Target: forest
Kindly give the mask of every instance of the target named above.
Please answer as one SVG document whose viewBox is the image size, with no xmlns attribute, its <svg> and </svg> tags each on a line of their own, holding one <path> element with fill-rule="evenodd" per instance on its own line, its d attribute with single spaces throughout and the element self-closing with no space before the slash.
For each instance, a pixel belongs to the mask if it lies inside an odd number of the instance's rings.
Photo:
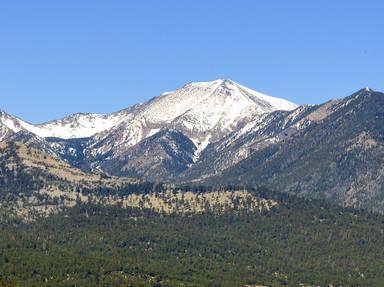
<svg viewBox="0 0 384 287">
<path fill-rule="evenodd" d="M 253 191 L 260 197 L 272 198 L 280 203 L 277 208 L 262 212 L 228 211 L 223 214 L 206 213 L 187 216 L 154 214 L 151 210 L 114 207 L 88 204 L 80 204 L 61 213 L 29 223 L 22 222 L 3 214 L 0 235 L 0 286 L 183 286 L 329 286 L 381 286 L 384 279 L 383 269 L 384 247 L 384 219 L 382 215 L 342 208 L 320 200 L 308 200 L 262 189 Z"/>
</svg>

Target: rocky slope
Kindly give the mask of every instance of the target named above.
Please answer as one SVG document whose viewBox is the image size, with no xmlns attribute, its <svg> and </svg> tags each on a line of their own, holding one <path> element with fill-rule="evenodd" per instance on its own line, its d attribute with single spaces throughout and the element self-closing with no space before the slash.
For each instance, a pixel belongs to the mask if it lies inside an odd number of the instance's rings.
<svg viewBox="0 0 384 287">
<path fill-rule="evenodd" d="M 306 117 L 308 124 L 294 135 L 254 153 L 243 161 L 225 171 L 214 179 L 209 180 L 221 184 L 225 182 L 253 185 L 266 185 L 284 191 L 310 197 L 323 198 L 329 199 L 346 206 L 363 207 L 380 211 L 384 211 L 384 195 L 383 191 L 384 183 L 384 94 L 367 89 L 363 89 L 349 97 L 339 100 L 330 101 L 313 109 Z"/>
</svg>

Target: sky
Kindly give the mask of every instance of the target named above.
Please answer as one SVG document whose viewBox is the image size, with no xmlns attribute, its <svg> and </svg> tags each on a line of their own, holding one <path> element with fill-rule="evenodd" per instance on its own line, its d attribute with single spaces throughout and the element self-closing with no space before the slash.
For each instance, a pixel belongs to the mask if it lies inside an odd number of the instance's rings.
<svg viewBox="0 0 384 287">
<path fill-rule="evenodd" d="M 315 1 L 253 0 L 201 0 L 123 1 L 74 0 L 58 1 L 26 0 L 0 1 L 0 108 L 33 123 L 44 122 L 77 112 L 109 113 L 145 101 L 166 91 L 174 90 L 190 82 L 230 79 L 255 90 L 272 96 L 285 98 L 298 104 L 323 102 L 329 99 L 344 97 L 366 86 L 384 92 L 384 16 L 384 1 L 330 0 Z"/>
</svg>

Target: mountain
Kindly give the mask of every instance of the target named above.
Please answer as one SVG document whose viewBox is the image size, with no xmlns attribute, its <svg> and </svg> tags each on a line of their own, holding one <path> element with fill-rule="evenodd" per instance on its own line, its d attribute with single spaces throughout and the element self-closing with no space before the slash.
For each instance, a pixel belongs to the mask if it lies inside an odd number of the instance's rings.
<svg viewBox="0 0 384 287">
<path fill-rule="evenodd" d="M 69 116 L 62 119 L 42 124 L 37 125 L 35 130 L 29 130 L 35 133 L 39 136 L 44 138 L 51 137 L 66 139 L 85 138 L 90 137 L 96 134 L 110 129 L 116 125 L 123 120 L 126 115 L 123 111 L 108 115 L 104 115 L 87 113 L 80 113 Z"/>
<path fill-rule="evenodd" d="M 251 90 L 230 80 L 217 80 L 212 82 L 190 83 L 175 91 L 164 93 L 154 98 L 149 101 L 109 115 L 85 114 L 77 114 L 58 120 L 38 125 L 32 125 L 8 115 L 12 120 L 5 119 L 1 121 L 10 132 L 15 133 L 29 134 L 27 141 L 22 139 L 22 135 L 18 135 L 18 140 L 25 143 L 30 141 L 30 134 L 34 135 L 38 138 L 33 142 L 39 142 L 45 152 L 62 159 L 75 166 L 87 170 L 102 170 L 109 173 L 121 176 L 135 175 L 150 180 L 170 179 L 199 161 L 201 153 L 212 143 L 217 142 L 246 123 L 278 110 L 292 110 L 297 106 L 285 100 L 271 97 Z M 162 170 L 160 174 L 153 172 L 153 163 L 145 156 L 157 152 L 155 147 L 159 147 L 163 151 L 156 166 Z M 159 142 L 158 138 L 163 137 L 165 133 L 171 137 L 165 137 L 170 141 L 164 140 Z M 133 162 L 141 162 L 137 167 Z M 179 134 L 176 139 L 172 136 Z M 36 144 L 32 147 L 37 148 Z"/>
<path fill-rule="evenodd" d="M 303 119 L 308 123 L 293 135 L 275 144 L 267 146 L 251 155 L 244 160 L 226 170 L 215 178 L 209 179 L 213 182 L 252 185 L 263 185 L 283 191 L 309 197 L 324 198 L 346 206 L 361 207 L 379 211 L 384 211 L 384 135 L 384 94 L 365 88 L 350 96 L 339 100 L 333 100 L 321 105 L 312 108 L 312 112 Z"/>
<path fill-rule="evenodd" d="M 0 121 L 2 125 L 11 131 L 16 133 L 20 131 L 27 131 L 43 138 L 48 138 L 53 137 L 65 139 L 83 138 L 90 137 L 100 132 L 110 129 L 121 121 L 125 116 L 124 112 L 119 112 L 109 115 L 105 115 L 81 113 L 72 115 L 59 120 L 37 125 L 33 125 L 7 113 L 0 111 Z"/>
<path fill-rule="evenodd" d="M 11 135 L 17 133 L 21 131 L 29 131 L 34 129 L 33 125 L 23 121 L 20 119 L 7 113 L 4 111 L 0 110 L 0 141 L 1 141 L 5 139 Z"/>
<path fill-rule="evenodd" d="M 199 160 L 201 154 L 210 143 L 219 141 L 230 133 L 236 130 L 244 122 L 278 110 L 292 110 L 297 106 L 285 100 L 267 96 L 251 90 L 229 80 L 218 80 L 211 82 L 191 83 L 175 91 L 164 94 L 136 107 L 132 112 L 133 116 L 130 120 L 122 122 L 114 128 L 106 132 L 99 134 L 92 138 L 90 151 L 96 160 L 100 161 L 101 170 L 111 171 L 117 175 L 127 175 L 136 172 L 124 164 L 130 158 L 139 150 L 146 150 L 146 145 L 154 146 L 155 143 L 149 144 L 148 142 L 156 140 L 164 130 L 174 131 L 180 133 L 193 143 L 194 147 L 190 147 L 188 151 L 168 149 L 167 157 L 174 157 L 169 153 L 189 153 L 188 165 L 182 158 L 181 162 L 175 162 L 174 165 L 182 165 L 186 168 Z M 163 179 L 168 179 L 178 174 L 170 170 Z M 146 174 L 146 178 L 151 180 L 158 179 L 154 174 Z M 146 161 L 147 156 L 142 152 L 140 162 Z M 115 166 L 123 166 L 122 170 L 117 170 Z M 149 164 L 144 169 L 152 168 Z M 181 148 L 186 146 L 179 144 Z M 164 165 L 163 170 L 168 168 Z"/>
<path fill-rule="evenodd" d="M 0 286 L 175 286 L 382 286 L 383 278 L 382 268 L 384 223 L 383 215 L 351 208 L 356 207 L 384 213 L 384 94 L 365 88 L 348 97 L 329 101 L 323 104 L 298 106 L 251 91 L 231 81 L 221 80 L 208 83 L 191 83 L 173 92 L 163 94 L 149 101 L 109 115 L 79 114 L 41 125 L 33 125 L 4 112 L 0 114 L 0 245 Z"/>
<path fill-rule="evenodd" d="M 14 132 L 25 130 L 43 138 L 55 137 L 64 139 L 87 138 L 101 133 L 98 138 L 102 138 L 110 129 L 121 130 L 123 126 L 127 131 L 121 136 L 126 140 L 125 145 L 130 146 L 155 133 L 160 129 L 166 127 L 179 128 L 195 136 L 196 140 L 207 137 L 206 132 L 215 139 L 216 134 L 210 131 L 221 131 L 232 130 L 238 121 L 249 113 L 263 114 L 277 110 L 289 110 L 294 109 L 296 105 L 285 100 L 267 96 L 249 89 L 230 80 L 218 80 L 211 82 L 190 83 L 173 92 L 167 92 L 160 95 L 143 104 L 137 105 L 118 112 L 106 115 L 87 113 L 80 113 L 71 115 L 62 119 L 36 125 L 32 125 L 2 111 L 0 122 Z"/>
<path fill-rule="evenodd" d="M 162 129 L 162 130 L 151 136 L 143 140 L 138 144 L 130 148 L 122 155 L 117 158 L 104 161 L 101 165 L 101 169 L 109 174 L 121 175 L 138 178 L 144 178 L 158 181 L 162 181 L 169 178 L 173 175 L 177 175 L 190 167 L 193 164 L 197 148 L 191 140 L 182 133 L 178 131 Z"/>
<path fill-rule="evenodd" d="M 211 185 L 236 184 L 255 186 L 264 186 L 308 197 L 325 198 L 342 205 L 366 208 L 378 211 L 384 211 L 383 178 L 382 128 L 384 109 L 383 94 L 367 88 L 362 89 L 349 97 L 329 101 L 323 104 L 298 106 L 282 99 L 273 98 L 248 89 L 230 80 L 218 80 L 211 82 L 190 83 L 172 92 L 164 93 L 144 103 L 108 115 L 78 114 L 45 124 L 32 125 L 4 112 L 0 114 L 0 139 L 21 142 L 29 148 L 39 150 L 86 172 L 92 171 L 117 176 L 133 177 L 155 182 L 202 183 Z"/>
<path fill-rule="evenodd" d="M 313 106 L 302 106 L 292 111 L 277 111 L 270 113 L 259 115 L 246 119 L 239 125 L 238 129 L 230 133 L 221 140 L 210 144 L 201 154 L 199 160 L 173 179 L 177 181 L 200 181 L 218 174 L 247 158 L 258 151 L 262 150 L 270 145 L 274 145 L 290 137 L 311 123 L 307 116 L 317 107 Z"/>
</svg>

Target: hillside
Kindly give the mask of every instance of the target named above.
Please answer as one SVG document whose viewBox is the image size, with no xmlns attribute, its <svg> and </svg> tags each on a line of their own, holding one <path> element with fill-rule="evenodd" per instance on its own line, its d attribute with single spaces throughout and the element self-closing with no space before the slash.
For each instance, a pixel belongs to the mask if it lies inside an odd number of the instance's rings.
<svg viewBox="0 0 384 287">
<path fill-rule="evenodd" d="M 382 259 L 384 255 L 384 217 L 345 209 L 315 200 L 309 201 L 265 190 L 257 190 L 255 196 L 276 202 L 276 207 L 260 212 L 245 211 L 241 212 L 229 210 L 223 214 L 205 213 L 186 216 L 172 214 L 160 216 L 149 209 L 127 209 L 116 206 L 107 206 L 87 204 L 77 205 L 61 213 L 26 224 L 11 222 L 1 224 L 0 253 L 0 269 L 5 280 L 18 283 L 22 286 L 178 286 L 220 286 L 224 287 L 245 286 L 381 286 L 384 279 L 382 269 Z"/>
<path fill-rule="evenodd" d="M 219 214 L 228 210 L 238 210 L 259 211 L 268 210 L 276 206 L 275 202 L 255 197 L 245 189 L 227 189 L 187 188 L 170 185 L 149 183 L 134 179 L 111 177 L 106 176 L 102 173 L 86 173 L 69 165 L 63 161 L 52 157 L 38 150 L 32 149 L 23 144 L 15 142 L 3 142 L 0 146 L 0 213 L 6 218 L 20 219 L 27 222 L 63 212 L 67 209 L 80 204 L 93 204 L 103 206 L 119 206 L 125 208 L 145 208 L 159 214 L 198 214 L 208 212 Z"/>
<path fill-rule="evenodd" d="M 19 216 L 32 219 L 36 216 L 47 215 L 58 212 L 64 208 L 75 204 L 77 200 L 81 199 L 83 191 L 103 188 L 117 190 L 126 186 L 138 184 L 140 182 L 132 179 L 123 179 L 108 177 L 100 173 L 87 173 L 73 167 L 61 160 L 17 142 L 0 142 L 0 189 L 1 193 L 0 198 L 0 207 L 9 211 L 16 216 Z"/>
</svg>

